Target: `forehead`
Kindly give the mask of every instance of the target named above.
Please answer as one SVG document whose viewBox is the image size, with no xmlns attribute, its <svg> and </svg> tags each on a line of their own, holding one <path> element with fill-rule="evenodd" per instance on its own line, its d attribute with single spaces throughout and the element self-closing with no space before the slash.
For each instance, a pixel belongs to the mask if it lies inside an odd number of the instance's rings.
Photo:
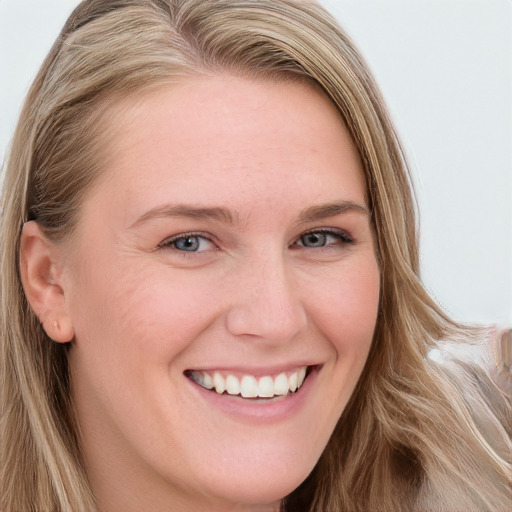
<svg viewBox="0 0 512 512">
<path fill-rule="evenodd" d="M 339 131 L 345 132 L 345 126 L 338 111 L 319 87 L 301 80 L 250 78 L 221 74 L 222 75 L 193 77 L 174 84 L 163 85 L 125 96 L 111 103 L 104 121 L 104 129 L 113 136 L 142 140 L 143 136 L 168 133 L 173 127 L 177 129 L 173 138 L 179 135 L 182 143 L 189 135 L 193 141 L 216 139 L 219 144 L 223 141 L 217 138 L 229 130 L 231 138 L 235 128 L 240 135 L 239 140 L 249 134 L 262 136 L 265 132 L 270 137 L 292 135 L 299 129 L 303 131 L 307 122 L 311 133 L 339 143 Z M 186 130 L 190 127 L 194 127 L 193 133 Z"/>
<path fill-rule="evenodd" d="M 190 79 L 179 84 L 165 86 L 124 98 L 114 104 L 106 120 L 105 132 L 109 134 L 107 158 L 104 168 L 105 182 L 115 181 L 117 194 L 123 194 L 126 202 L 134 207 L 150 193 L 154 202 L 176 201 L 175 192 L 179 190 L 181 201 L 211 200 L 242 204 L 257 189 L 265 198 L 287 183 L 289 192 L 305 188 L 313 201 L 318 194 L 324 200 L 339 200 L 338 186 L 359 197 L 349 198 L 365 202 L 366 189 L 359 156 L 340 115 L 328 98 L 311 85 L 295 81 L 256 80 L 225 75 Z"/>
</svg>

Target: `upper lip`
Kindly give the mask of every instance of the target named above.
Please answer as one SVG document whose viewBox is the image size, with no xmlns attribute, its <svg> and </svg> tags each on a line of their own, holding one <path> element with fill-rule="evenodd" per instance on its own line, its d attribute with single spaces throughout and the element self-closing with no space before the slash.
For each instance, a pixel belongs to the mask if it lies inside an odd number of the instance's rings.
<svg viewBox="0 0 512 512">
<path fill-rule="evenodd" d="M 214 366 L 210 364 L 207 366 L 200 366 L 188 368 L 185 372 L 196 371 L 201 371 L 209 373 L 217 372 L 258 376 L 275 375 L 285 372 L 290 372 L 305 367 L 312 367 L 321 366 L 321 363 L 315 362 L 296 362 L 278 365 L 264 365 L 252 366 L 224 365 Z"/>
</svg>

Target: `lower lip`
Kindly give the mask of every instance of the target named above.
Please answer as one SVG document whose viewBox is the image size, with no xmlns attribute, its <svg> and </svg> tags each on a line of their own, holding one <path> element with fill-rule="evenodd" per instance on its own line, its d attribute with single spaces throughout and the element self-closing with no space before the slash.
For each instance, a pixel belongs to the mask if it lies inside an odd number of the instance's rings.
<svg viewBox="0 0 512 512">
<path fill-rule="evenodd" d="M 317 379 L 320 368 L 314 368 L 310 373 L 299 390 L 293 393 L 272 399 L 245 399 L 239 396 L 224 394 L 220 395 L 214 391 L 205 389 L 187 377 L 186 378 L 189 383 L 197 394 L 210 405 L 227 414 L 238 417 L 241 420 L 247 420 L 261 423 L 282 421 L 299 412 L 305 405 Z"/>
</svg>

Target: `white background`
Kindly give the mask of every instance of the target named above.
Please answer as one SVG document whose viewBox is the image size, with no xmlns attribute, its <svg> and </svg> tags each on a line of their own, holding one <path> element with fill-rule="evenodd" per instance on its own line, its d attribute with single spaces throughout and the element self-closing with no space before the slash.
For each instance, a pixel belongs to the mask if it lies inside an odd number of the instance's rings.
<svg viewBox="0 0 512 512">
<path fill-rule="evenodd" d="M 427 287 L 445 309 L 459 320 L 512 325 L 512 2 L 506 0 L 323 0 L 357 44 L 374 72 L 402 138 L 412 166 L 420 205 L 422 274 Z M 39 66 L 68 15 L 78 2 L 74 0 L 0 0 L 0 156 L 2 160 L 26 91 Z"/>
</svg>

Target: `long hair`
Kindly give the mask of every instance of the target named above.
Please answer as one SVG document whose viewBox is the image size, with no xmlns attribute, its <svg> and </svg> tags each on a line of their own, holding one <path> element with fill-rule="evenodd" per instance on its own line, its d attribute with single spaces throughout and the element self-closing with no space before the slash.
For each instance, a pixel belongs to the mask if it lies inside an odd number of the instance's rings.
<svg viewBox="0 0 512 512">
<path fill-rule="evenodd" d="M 317 85 L 336 106 L 357 147 L 364 168 L 381 272 L 380 308 L 372 348 L 361 378 L 320 460 L 307 480 L 283 502 L 283 510 L 315 512 L 416 510 L 505 510 L 510 503 L 511 441 L 503 422 L 510 422 L 510 408 L 489 377 L 463 365 L 434 363 L 427 354 L 441 340 L 468 340 L 477 334 L 451 321 L 428 296 L 420 280 L 415 210 L 408 170 L 397 136 L 366 64 L 332 17 L 315 2 L 302 0 L 85 0 L 72 13 L 31 87 L 15 131 L 4 178 L 1 227 L 1 397 L 0 506 L 3 512 L 34 511 L 92 512 L 97 509 L 80 456 L 80 436 L 70 401 L 66 347 L 51 341 L 27 303 L 19 278 L 18 255 L 22 223 L 36 218 L 49 238 L 60 240 L 72 233 L 84 198 L 91 191 L 108 147 L 108 134 L 102 133 L 102 122 L 116 98 L 192 76 L 227 71 L 238 75 L 271 80 L 303 80 Z M 480 388 L 488 386 L 490 400 Z"/>
</svg>

